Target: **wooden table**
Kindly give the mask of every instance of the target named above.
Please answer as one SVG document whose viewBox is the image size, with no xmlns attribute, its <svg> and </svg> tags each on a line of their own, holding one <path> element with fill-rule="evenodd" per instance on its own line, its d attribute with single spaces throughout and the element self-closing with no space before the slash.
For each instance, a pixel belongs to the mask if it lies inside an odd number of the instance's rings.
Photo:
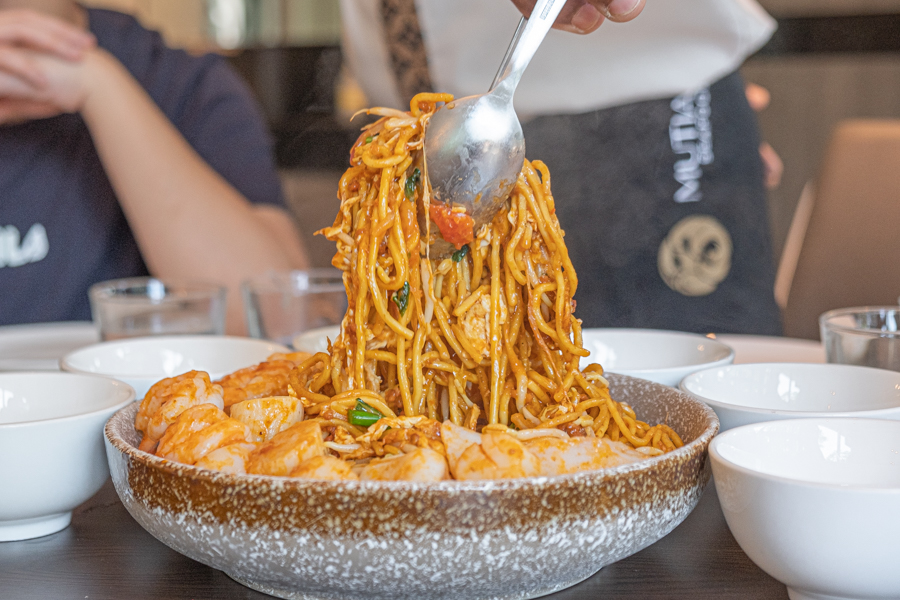
<svg viewBox="0 0 900 600">
<path fill-rule="evenodd" d="M 120 502 L 111 483 L 107 483 L 100 492 L 76 510 L 71 526 L 59 533 L 29 541 L 0 543 L 0 600 L 21 600 L 76 599 L 95 600 L 261 599 L 270 597 L 253 591 L 233 581 L 223 573 L 184 557 L 156 540 L 133 520 Z M 557 600 L 594 599 L 612 600 L 655 599 L 678 600 L 783 600 L 788 598 L 785 587 L 760 570 L 740 549 L 726 526 L 712 481 L 692 514 L 668 536 L 637 554 L 605 568 L 585 582 L 548 597 Z"/>
</svg>

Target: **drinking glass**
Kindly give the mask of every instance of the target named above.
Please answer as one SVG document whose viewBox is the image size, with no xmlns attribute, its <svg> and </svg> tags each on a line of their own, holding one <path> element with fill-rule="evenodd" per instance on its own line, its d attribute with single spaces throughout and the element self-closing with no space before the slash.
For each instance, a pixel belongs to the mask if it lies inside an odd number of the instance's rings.
<svg viewBox="0 0 900 600">
<path fill-rule="evenodd" d="M 853 364 L 900 371 L 900 311 L 900 307 L 876 306 L 837 309 L 822 314 L 819 319 L 821 336 L 828 363 Z"/>
<path fill-rule="evenodd" d="M 311 329 L 340 324 L 347 309 L 347 299 L 341 271 L 334 269 L 313 269 L 305 271 L 271 272 L 243 282 L 242 291 L 249 334 L 253 337 L 266 339 L 290 346 L 296 336 Z"/>
<path fill-rule="evenodd" d="M 151 277 L 141 277 L 106 281 L 93 285 L 89 291 L 93 320 L 104 340 L 156 335 L 185 334 L 204 334 L 223 335 L 225 330 L 226 288 L 216 284 L 197 282 L 184 283 L 164 281 Z"/>
</svg>

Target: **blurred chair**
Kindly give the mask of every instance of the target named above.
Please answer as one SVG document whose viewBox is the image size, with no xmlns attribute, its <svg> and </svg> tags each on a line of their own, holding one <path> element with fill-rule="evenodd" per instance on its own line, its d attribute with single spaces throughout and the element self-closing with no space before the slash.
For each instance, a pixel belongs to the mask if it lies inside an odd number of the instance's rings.
<svg viewBox="0 0 900 600">
<path fill-rule="evenodd" d="M 818 317 L 821 313 L 835 308 L 868 305 L 896 305 L 900 294 L 900 120 L 849 120 L 839 124 L 832 135 L 815 188 L 806 186 L 789 232 L 776 279 L 776 297 L 783 306 L 785 336 L 813 339 L 819 339 Z"/>
</svg>

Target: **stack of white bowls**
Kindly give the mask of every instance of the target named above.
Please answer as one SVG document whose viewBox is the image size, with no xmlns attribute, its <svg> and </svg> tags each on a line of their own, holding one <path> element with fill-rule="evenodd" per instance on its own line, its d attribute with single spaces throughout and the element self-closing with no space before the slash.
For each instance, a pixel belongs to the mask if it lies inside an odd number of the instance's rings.
<svg viewBox="0 0 900 600">
<path fill-rule="evenodd" d="M 787 586 L 791 600 L 883 600 L 900 598 L 900 420 L 900 372 L 840 364 L 771 363 L 733 365 L 706 369 L 684 377 L 680 388 L 714 408 L 721 422 L 720 434 L 711 443 L 710 454 L 716 489 L 726 521 L 739 545 L 759 567 Z"/>
<path fill-rule="evenodd" d="M 24 540 L 51 534 L 68 527 L 74 509 L 97 493 L 109 476 L 103 432 L 106 422 L 117 411 L 142 398 L 150 386 L 161 379 L 194 369 L 207 371 L 213 379 L 233 371 L 262 361 L 272 353 L 290 351 L 282 345 L 255 339 L 205 335 L 134 338 L 93 344 L 71 352 L 60 361 L 64 372 L 20 372 L 0 373 L 0 456 L 13 457 L 0 463 L 0 541 Z"/>
</svg>

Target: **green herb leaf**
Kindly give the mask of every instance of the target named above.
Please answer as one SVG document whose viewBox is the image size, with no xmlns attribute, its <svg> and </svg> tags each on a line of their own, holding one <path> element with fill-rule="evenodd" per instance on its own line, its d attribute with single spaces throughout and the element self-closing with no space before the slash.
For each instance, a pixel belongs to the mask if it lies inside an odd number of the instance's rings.
<svg viewBox="0 0 900 600">
<path fill-rule="evenodd" d="M 348 410 L 348 422 L 353 425 L 364 427 L 368 427 L 378 422 L 383 416 L 379 413 L 373 414 L 369 412 L 355 409 Z"/>
<path fill-rule="evenodd" d="M 411 175 L 407 178 L 405 188 L 405 194 L 408 200 L 412 198 L 419 183 L 421 178 L 421 173 L 420 168 L 416 167 Z"/>
<path fill-rule="evenodd" d="M 469 252 L 469 245 L 464 245 L 464 246 L 452 254 L 452 260 L 457 263 L 461 261 Z"/>
<path fill-rule="evenodd" d="M 408 281 L 406 281 L 400 290 L 393 295 L 392 299 L 397 306 L 400 314 L 402 316 L 407 308 L 408 304 L 410 288 Z"/>
<path fill-rule="evenodd" d="M 380 416 L 384 416 L 378 410 L 363 401 L 357 397 L 356 402 L 355 410 L 361 411 Z"/>
<path fill-rule="evenodd" d="M 383 414 L 373 407 L 364 402 L 359 398 L 357 398 L 355 408 L 348 410 L 348 423 L 359 426 L 368 427 L 383 418 Z"/>
</svg>

